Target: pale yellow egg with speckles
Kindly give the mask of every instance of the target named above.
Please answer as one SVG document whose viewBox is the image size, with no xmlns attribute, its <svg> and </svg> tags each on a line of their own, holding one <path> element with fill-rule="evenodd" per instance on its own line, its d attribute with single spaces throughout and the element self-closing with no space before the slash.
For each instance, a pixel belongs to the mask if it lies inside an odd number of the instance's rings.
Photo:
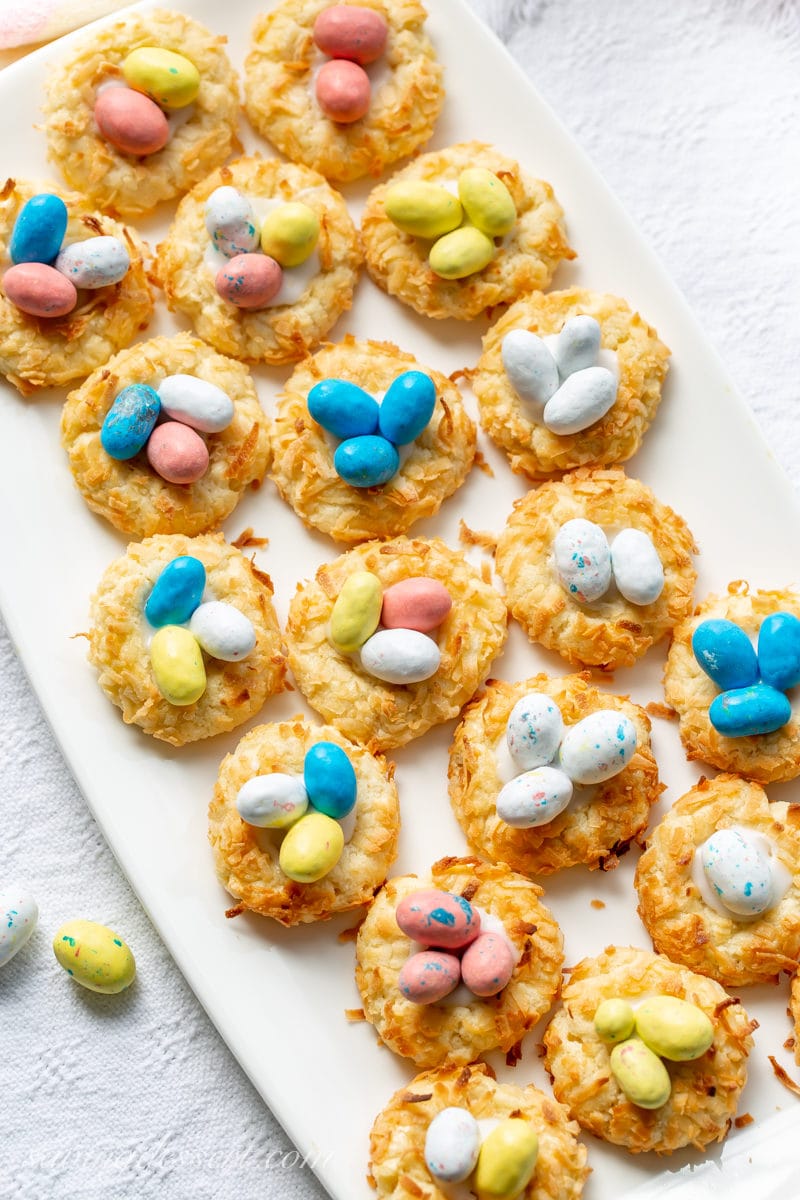
<svg viewBox="0 0 800 1200">
<path fill-rule="evenodd" d="M 78 984 L 92 991 L 108 994 L 120 993 L 133 982 L 136 970 L 134 957 L 129 947 L 114 931 L 98 923 L 79 919 L 66 922 L 57 932 L 53 941 L 53 948 L 57 961 Z"/>
</svg>

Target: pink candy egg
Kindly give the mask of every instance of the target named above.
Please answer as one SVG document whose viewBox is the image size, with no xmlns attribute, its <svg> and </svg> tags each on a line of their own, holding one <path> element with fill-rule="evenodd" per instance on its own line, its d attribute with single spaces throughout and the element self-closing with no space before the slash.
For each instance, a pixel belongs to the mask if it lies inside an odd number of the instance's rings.
<svg viewBox="0 0 800 1200">
<path fill-rule="evenodd" d="M 234 256 L 217 272 L 215 283 L 216 289 L 221 298 L 240 308 L 249 309 L 257 309 L 269 303 L 278 293 L 282 285 L 283 275 L 282 269 L 276 261 L 267 255 L 256 253 L 247 253 Z"/>
<path fill-rule="evenodd" d="M 388 25 L 383 15 L 369 8 L 341 4 L 332 6 L 322 11 L 315 21 L 313 31 L 314 42 L 320 50 L 335 59 L 347 59 L 363 65 L 376 61 L 384 51 L 388 34 Z"/>
<path fill-rule="evenodd" d="M 424 951 L 413 955 L 406 961 L 399 975 L 399 988 L 403 995 L 414 1003 L 422 1005 L 436 1003 L 452 992 L 458 986 L 460 979 L 460 963 L 458 958 L 453 955 L 434 951 Z"/>
<path fill-rule="evenodd" d="M 147 443 L 147 457 L 151 467 L 163 478 L 173 484 L 190 484 L 200 479 L 208 469 L 209 455 L 205 442 L 191 427 L 178 422 L 168 420 L 154 429 Z"/>
<path fill-rule="evenodd" d="M 325 64 L 319 71 L 316 81 L 316 98 L 324 114 L 337 123 L 347 124 L 355 122 L 365 116 L 369 109 L 371 97 L 371 88 L 368 76 L 360 65 L 343 59 L 333 59 Z"/>
<path fill-rule="evenodd" d="M 397 907 L 396 918 L 398 926 L 411 939 L 425 945 L 457 949 L 466 946 L 478 936 L 480 929 L 480 916 L 464 898 L 439 889 L 424 889 L 412 893 L 404 898 Z"/>
<path fill-rule="evenodd" d="M 414 577 L 402 581 L 387 588 L 383 595 L 381 622 L 385 628 L 405 628 L 427 633 L 439 626 L 448 615 L 452 606 L 452 600 L 448 591 L 440 582 L 428 577 Z"/>
<path fill-rule="evenodd" d="M 77 301 L 77 290 L 69 279 L 51 266 L 36 262 L 18 264 L 9 268 L 3 277 L 3 288 L 7 299 L 23 312 L 36 317 L 55 318 L 65 316 L 75 308 Z"/>
<path fill-rule="evenodd" d="M 130 88 L 113 86 L 103 89 L 97 97 L 94 109 L 95 121 L 103 137 L 121 152 L 139 157 L 152 154 L 163 148 L 170 136 L 169 124 L 162 110 L 147 96 Z"/>
<path fill-rule="evenodd" d="M 461 963 L 463 981 L 476 996 L 486 997 L 496 995 L 507 985 L 514 971 L 514 957 L 508 943 L 500 935 L 492 933 L 482 933 L 469 947 L 464 954 Z"/>
</svg>

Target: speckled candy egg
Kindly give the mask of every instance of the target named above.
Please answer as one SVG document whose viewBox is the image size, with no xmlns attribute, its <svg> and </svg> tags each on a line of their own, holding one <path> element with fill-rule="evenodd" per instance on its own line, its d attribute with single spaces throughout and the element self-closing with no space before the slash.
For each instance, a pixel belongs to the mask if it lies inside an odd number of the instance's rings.
<svg viewBox="0 0 800 1200">
<path fill-rule="evenodd" d="M 10 961 L 27 942 L 35 930 L 38 918 L 38 907 L 34 897 L 19 887 L 6 888 L 0 895 L 0 967 Z"/>
<path fill-rule="evenodd" d="M 509 752 L 517 767 L 525 771 L 550 763 L 555 756 L 563 736 L 564 726 L 562 715 L 555 701 L 548 695 L 541 693 L 529 693 L 515 704 L 508 718 L 506 737 Z"/>
<path fill-rule="evenodd" d="M 459 959 L 455 955 L 437 951 L 423 951 L 412 955 L 407 959 L 399 974 L 398 985 L 403 996 L 414 1003 L 423 1005 L 436 1003 L 451 993 L 458 986 L 461 976 L 461 967 Z"/>
<path fill-rule="evenodd" d="M 586 785 L 599 783 L 614 777 L 627 766 L 636 750 L 637 744 L 636 728 L 628 717 L 614 709 L 603 709 L 595 712 L 568 728 L 561 745 L 559 760 L 559 765 L 574 783 Z"/>
<path fill-rule="evenodd" d="M 456 1183 L 466 1180 L 475 1168 L 480 1148 L 481 1138 L 479 1124 L 467 1109 L 451 1106 L 440 1111 L 431 1122 L 427 1131 L 425 1143 L 425 1162 L 432 1176 L 447 1183 Z"/>
<path fill-rule="evenodd" d="M 69 279 L 76 288 L 97 289 L 119 283 L 125 276 L 130 266 L 130 257 L 127 249 L 119 238 L 103 235 L 68 244 L 62 249 L 55 260 L 55 268 Z"/>
<path fill-rule="evenodd" d="M 421 889 L 405 897 L 397 907 L 396 918 L 399 928 L 414 941 L 425 945 L 456 949 L 466 946 L 477 937 L 480 931 L 480 916 L 465 898 L 439 889 Z"/>
<path fill-rule="evenodd" d="M 496 809 L 498 817 L 510 826 L 517 828 L 531 828 L 547 824 L 566 809 L 572 797 L 573 791 L 572 782 L 565 772 L 555 767 L 545 765 L 535 768 L 517 776 L 504 785 L 497 798 Z"/>
<path fill-rule="evenodd" d="M 771 866 L 757 839 L 745 831 L 736 829 L 719 829 L 698 850 L 706 878 L 723 906 L 736 915 L 747 917 L 758 916 L 771 907 L 773 884 Z"/>
<path fill-rule="evenodd" d="M 85 920 L 72 920 L 63 925 L 57 932 L 53 941 L 54 954 L 61 967 L 78 983 L 89 990 L 106 994 L 116 994 L 127 988 L 133 981 L 136 971 L 134 957 L 129 947 L 115 932 L 102 924 Z"/>
<path fill-rule="evenodd" d="M 283 829 L 292 825 L 306 813 L 308 806 L 308 797 L 302 779 L 279 771 L 251 777 L 239 790 L 236 801 L 237 811 L 244 822 L 255 827 Z"/>
<path fill-rule="evenodd" d="M 242 309 L 257 309 L 265 306 L 279 294 L 283 280 L 283 271 L 275 260 L 263 254 L 245 253 L 231 257 L 227 263 L 219 269 L 215 278 L 216 291 L 222 299 Z"/>
<path fill-rule="evenodd" d="M 488 932 L 481 934 L 466 950 L 461 961 L 462 980 L 476 996 L 485 997 L 497 995 L 509 982 L 513 974 L 515 965 L 513 952 L 505 938 L 499 934 Z"/>
<path fill-rule="evenodd" d="M 563 523 L 553 542 L 553 553 L 556 572 L 564 588 L 572 599 L 582 603 L 588 603 L 598 600 L 604 595 L 611 583 L 611 558 L 609 545 L 605 534 L 600 526 L 582 518 L 576 518 Z"/>
<path fill-rule="evenodd" d="M 441 655 L 438 644 L 425 634 L 409 629 L 384 629 L 377 632 L 364 643 L 360 652 L 360 659 L 363 669 L 376 678 L 393 684 L 404 685 L 420 682 L 432 677 L 440 667 Z"/>
</svg>

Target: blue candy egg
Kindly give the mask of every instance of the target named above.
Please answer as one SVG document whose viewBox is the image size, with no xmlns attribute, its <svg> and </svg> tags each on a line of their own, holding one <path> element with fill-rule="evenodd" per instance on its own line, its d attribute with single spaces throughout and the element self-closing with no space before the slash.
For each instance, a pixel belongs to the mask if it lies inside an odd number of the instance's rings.
<svg viewBox="0 0 800 1200">
<path fill-rule="evenodd" d="M 697 627 L 692 638 L 692 647 L 696 660 L 708 676 L 723 690 L 747 688 L 759 680 L 759 666 L 755 651 L 748 637 L 739 626 L 730 621 L 719 619 L 711 619 L 701 622 Z"/>
<path fill-rule="evenodd" d="M 206 581 L 206 571 L 201 561 L 191 556 L 179 556 L 172 560 L 161 572 L 146 602 L 144 610 L 145 616 L 151 625 L 158 628 L 168 625 L 180 625 L 189 620 L 201 601 Z"/>
<path fill-rule="evenodd" d="M 307 401 L 309 412 L 313 419 L 336 437 L 344 439 L 373 434 L 378 426 L 379 406 L 372 396 L 355 384 L 340 379 L 324 379 L 313 387 L 308 394 Z"/>
<path fill-rule="evenodd" d="M 771 733 L 786 725 L 791 716 L 791 705 L 784 693 L 762 683 L 752 686 L 726 691 L 717 696 L 709 707 L 709 719 L 716 730 L 725 736 L 733 738 Z"/>
<path fill-rule="evenodd" d="M 304 784 L 309 801 L 315 809 L 334 819 L 339 819 L 350 813 L 356 803 L 357 783 L 354 769 L 346 753 L 335 743 L 322 741 L 311 747 L 305 756 L 304 765 Z"/>
<path fill-rule="evenodd" d="M 800 620 L 792 614 L 780 612 L 772 614 L 765 619 L 760 627 L 758 641 L 758 663 L 762 681 L 781 691 L 796 686 L 800 681 Z"/>
<path fill-rule="evenodd" d="M 382 435 L 397 446 L 410 443 L 420 435 L 430 420 L 434 410 L 436 399 L 436 389 L 429 376 L 419 371 L 407 371 L 395 379 L 384 397 L 379 411 L 379 428 Z"/>
<path fill-rule="evenodd" d="M 29 262 L 51 263 L 59 252 L 67 228 L 68 216 L 66 205 L 60 197 L 49 193 L 42 193 L 31 198 L 20 210 L 13 228 L 9 248 L 10 257 L 14 264 Z"/>
<path fill-rule="evenodd" d="M 161 403 L 157 392 L 146 384 L 132 384 L 120 391 L 105 418 L 101 431 L 101 443 L 106 453 L 114 459 L 124 461 L 132 458 L 143 449 L 158 419 Z"/>
<path fill-rule="evenodd" d="M 395 475 L 399 467 L 399 455 L 395 445 L 380 436 L 367 435 L 348 439 L 340 444 L 334 455 L 334 466 L 339 476 L 354 487 L 370 487 L 386 483 Z"/>
</svg>

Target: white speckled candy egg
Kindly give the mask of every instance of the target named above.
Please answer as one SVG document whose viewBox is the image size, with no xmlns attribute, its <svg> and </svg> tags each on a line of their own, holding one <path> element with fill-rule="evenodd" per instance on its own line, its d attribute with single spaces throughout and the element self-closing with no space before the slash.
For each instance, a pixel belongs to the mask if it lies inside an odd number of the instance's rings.
<svg viewBox="0 0 800 1200">
<path fill-rule="evenodd" d="M 408 629 L 385 629 L 377 632 L 365 642 L 360 651 L 361 666 L 377 679 L 394 684 L 412 684 L 428 679 L 438 671 L 441 657 L 438 644 L 424 633 Z"/>
<path fill-rule="evenodd" d="M 304 815 L 308 807 L 308 798 L 302 779 L 285 773 L 275 772 L 270 774 L 254 776 L 241 787 L 237 795 L 236 806 L 240 816 L 246 823 L 261 828 L 287 829 Z"/>
<path fill-rule="evenodd" d="M 202 648 L 211 656 L 223 661 L 234 662 L 242 659 L 252 652 L 256 644 L 256 635 L 254 627 L 248 618 L 232 605 L 219 601 L 211 601 L 197 606 L 190 620 L 190 630 Z"/>
<path fill-rule="evenodd" d="M 453 1106 L 441 1110 L 430 1123 L 425 1140 L 425 1162 L 432 1176 L 447 1183 L 456 1183 L 467 1179 L 475 1167 L 480 1149 L 481 1137 L 478 1123 L 468 1110 Z"/>
<path fill-rule="evenodd" d="M 613 573 L 617 587 L 625 599 L 634 604 L 647 605 L 657 600 L 663 590 L 665 579 L 663 566 L 651 538 L 641 530 L 630 528 L 621 531 L 614 539 L 610 548 Z"/>
<path fill-rule="evenodd" d="M 555 701 L 548 695 L 541 693 L 529 693 L 515 704 L 508 718 L 506 737 L 509 753 L 519 770 L 527 770 L 547 764 L 555 757 L 564 731 L 563 717 Z"/>
<path fill-rule="evenodd" d="M 583 518 L 576 518 L 563 523 L 553 542 L 554 565 L 562 585 L 572 599 L 584 603 L 595 601 L 604 595 L 611 583 L 611 562 L 610 549 L 604 532 L 601 527 Z"/>
<path fill-rule="evenodd" d="M 103 235 L 68 244 L 60 251 L 54 263 L 56 270 L 68 277 L 76 288 L 96 289 L 115 284 L 122 280 L 130 267 L 130 255 L 121 240 L 113 236 Z"/>
<path fill-rule="evenodd" d="M 723 906 L 735 915 L 753 917 L 765 912 L 773 904 L 773 879 L 770 861 L 756 839 L 743 830 L 733 829 L 720 829 L 704 842 L 698 851 L 706 878 Z"/>
<path fill-rule="evenodd" d="M 206 202 L 205 225 L 215 248 L 229 258 L 254 251 L 258 248 L 260 240 L 260 230 L 253 210 L 248 198 L 232 186 L 221 186 L 213 191 Z"/>
<path fill-rule="evenodd" d="M 157 389 L 163 412 L 171 418 L 202 432 L 217 433 L 227 428 L 234 416 L 234 404 L 230 397 L 220 388 L 204 380 L 188 374 L 176 374 L 165 377 Z"/>
<path fill-rule="evenodd" d="M 567 807 L 572 797 L 573 789 L 571 780 L 563 770 L 548 766 L 541 766 L 515 777 L 503 786 L 497 798 L 496 807 L 498 817 L 510 826 L 517 828 L 531 828 L 549 823 Z"/>
<path fill-rule="evenodd" d="M 568 729 L 562 741 L 559 757 L 559 765 L 574 783 L 586 785 L 603 782 L 615 776 L 625 768 L 634 754 L 637 744 L 636 728 L 628 717 L 615 709 L 603 709 L 592 713 Z"/>
<path fill-rule="evenodd" d="M 38 906 L 33 896 L 18 887 L 11 887 L 0 893 L 0 967 L 8 962 L 27 942 L 35 930 L 38 918 Z"/>
<path fill-rule="evenodd" d="M 534 421 L 542 422 L 545 405 L 559 387 L 559 377 L 555 359 L 542 339 L 532 332 L 523 329 L 511 330 L 504 338 L 501 352 L 504 369 L 515 392 L 529 407 L 529 415 Z"/>
</svg>

